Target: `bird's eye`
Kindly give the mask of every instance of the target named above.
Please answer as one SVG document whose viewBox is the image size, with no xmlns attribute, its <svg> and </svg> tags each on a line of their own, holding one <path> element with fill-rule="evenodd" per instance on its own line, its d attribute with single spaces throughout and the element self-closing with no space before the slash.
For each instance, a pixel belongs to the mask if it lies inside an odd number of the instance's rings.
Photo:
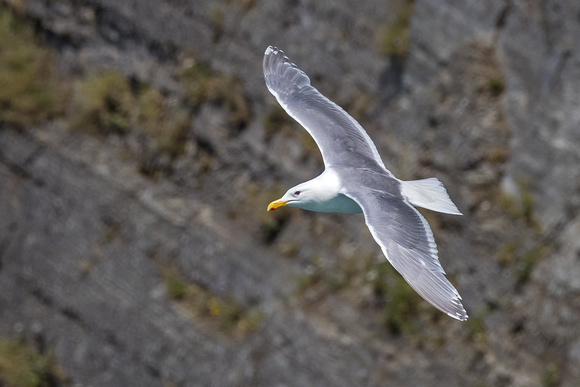
<svg viewBox="0 0 580 387">
<path fill-rule="evenodd" d="M 300 195 L 301 191 L 295 191 L 294 194 L 294 196 L 296 196 Z"/>
</svg>

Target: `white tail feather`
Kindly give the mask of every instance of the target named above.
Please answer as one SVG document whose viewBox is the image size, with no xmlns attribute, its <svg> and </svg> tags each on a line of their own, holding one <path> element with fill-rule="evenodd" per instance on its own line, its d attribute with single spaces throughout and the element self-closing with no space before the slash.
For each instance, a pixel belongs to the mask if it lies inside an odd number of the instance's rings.
<svg viewBox="0 0 580 387">
<path fill-rule="evenodd" d="M 456 215 L 462 215 L 450 198 L 442 183 L 436 178 L 429 178 L 427 179 L 408 181 L 401 181 L 402 187 L 402 195 L 408 199 L 411 204 L 434 211 Z"/>
</svg>

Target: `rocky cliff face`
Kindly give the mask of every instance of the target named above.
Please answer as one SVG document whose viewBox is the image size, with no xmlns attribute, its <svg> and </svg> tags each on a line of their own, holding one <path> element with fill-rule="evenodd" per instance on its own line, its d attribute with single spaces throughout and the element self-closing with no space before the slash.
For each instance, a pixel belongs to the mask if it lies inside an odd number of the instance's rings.
<svg viewBox="0 0 580 387">
<path fill-rule="evenodd" d="M 580 169 L 580 66 L 580 2 L 552 0 L 539 4 L 522 1 L 406 1 L 366 2 L 155 1 L 123 2 L 104 0 L 51 2 L 31 0 L 3 2 L 1 44 L 5 91 L 0 97 L 0 376 L 5 381 L 18 380 L 4 359 L 16 356 L 4 342 L 32 348 L 49 365 L 29 371 L 38 381 L 56 385 L 439 385 L 572 386 L 580 383 L 580 239 Z M 279 109 L 263 83 L 261 65 L 263 51 L 270 43 L 281 47 L 311 78 L 314 85 L 356 117 L 374 139 L 386 165 L 402 179 L 438 176 L 464 214 L 462 218 L 424 212 L 433 228 L 443 266 L 463 296 L 470 318 L 465 324 L 450 319 L 423 302 L 385 262 L 359 215 L 315 214 L 289 209 L 266 214 L 265 207 L 288 187 L 317 175 L 322 169 L 321 157 L 309 137 Z"/>
</svg>

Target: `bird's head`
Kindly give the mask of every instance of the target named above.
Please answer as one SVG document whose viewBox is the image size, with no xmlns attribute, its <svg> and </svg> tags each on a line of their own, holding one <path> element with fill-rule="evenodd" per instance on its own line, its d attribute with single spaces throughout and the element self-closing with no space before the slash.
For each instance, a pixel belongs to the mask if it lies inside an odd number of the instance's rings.
<svg viewBox="0 0 580 387">
<path fill-rule="evenodd" d="M 283 206 L 288 206 L 293 207 L 304 208 L 309 207 L 312 203 L 316 201 L 315 189 L 314 191 L 310 182 L 305 182 L 289 189 L 281 198 L 270 203 L 267 208 L 267 211 L 271 211 Z"/>
</svg>

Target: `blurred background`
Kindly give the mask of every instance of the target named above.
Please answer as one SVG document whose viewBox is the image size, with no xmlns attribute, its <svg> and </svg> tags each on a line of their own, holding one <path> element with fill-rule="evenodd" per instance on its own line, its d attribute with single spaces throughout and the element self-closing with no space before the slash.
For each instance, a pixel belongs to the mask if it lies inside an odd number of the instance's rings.
<svg viewBox="0 0 580 387">
<path fill-rule="evenodd" d="M 578 386 L 580 377 L 580 1 L 528 1 L 380 0 L 359 1 L 161 0 L 121 1 L 101 0 L 3 0 L 0 11 L 0 384 L 8 386 L 372 386 L 381 385 Z M 288 208 L 267 214 L 266 206 L 291 186 L 316 176 L 324 169 L 320 155 L 310 136 L 286 115 L 266 89 L 262 73 L 262 57 L 267 45 L 277 45 L 310 77 L 314 86 L 353 115 L 366 128 L 390 170 L 403 180 L 438 176 L 463 214 L 463 218 L 423 211 L 433 229 L 444 269 L 463 297 L 470 319 L 461 324 L 423 301 L 386 262 L 359 215 L 319 214 Z"/>
</svg>

